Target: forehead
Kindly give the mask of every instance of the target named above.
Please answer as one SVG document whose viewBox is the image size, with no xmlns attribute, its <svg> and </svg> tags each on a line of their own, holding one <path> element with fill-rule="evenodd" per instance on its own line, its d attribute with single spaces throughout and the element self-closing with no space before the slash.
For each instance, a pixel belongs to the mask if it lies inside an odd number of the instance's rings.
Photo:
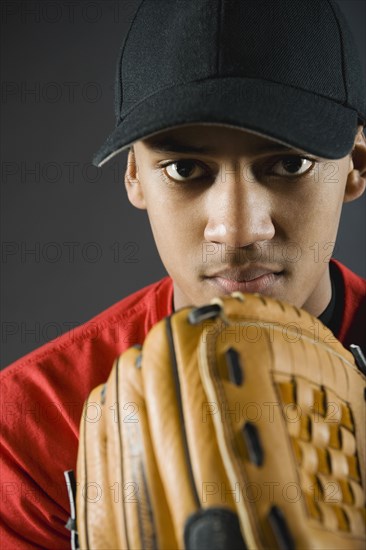
<svg viewBox="0 0 366 550">
<path fill-rule="evenodd" d="M 249 155 L 259 154 L 269 152 L 284 152 L 295 151 L 305 153 L 305 152 L 287 145 L 268 137 L 257 133 L 232 126 L 217 124 L 200 123 L 178 126 L 167 130 L 161 131 L 138 142 L 136 146 L 148 152 L 165 153 L 171 152 L 182 153 L 192 153 L 212 155 L 218 155 L 239 156 L 244 154 Z"/>
</svg>

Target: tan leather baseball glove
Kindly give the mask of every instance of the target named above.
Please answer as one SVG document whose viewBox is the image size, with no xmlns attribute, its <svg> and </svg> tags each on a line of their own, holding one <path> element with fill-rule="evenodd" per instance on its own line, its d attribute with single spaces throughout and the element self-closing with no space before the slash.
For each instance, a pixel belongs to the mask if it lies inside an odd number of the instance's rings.
<svg viewBox="0 0 366 550">
<path fill-rule="evenodd" d="M 306 312 L 282 302 L 258 295 L 234 293 L 198 308 L 183 308 L 155 325 L 147 336 L 143 346 L 130 348 L 116 360 L 106 385 L 95 388 L 85 403 L 81 426 L 77 473 L 77 524 L 80 547 L 91 549 L 198 549 L 202 550 L 261 549 L 365 549 L 365 394 L 366 378 L 357 367 L 353 357 L 321 322 Z"/>
</svg>

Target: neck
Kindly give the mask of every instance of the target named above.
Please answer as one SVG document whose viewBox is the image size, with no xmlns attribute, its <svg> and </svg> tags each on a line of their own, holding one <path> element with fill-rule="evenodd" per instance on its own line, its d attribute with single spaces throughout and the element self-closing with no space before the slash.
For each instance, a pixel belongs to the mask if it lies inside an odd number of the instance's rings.
<svg viewBox="0 0 366 550">
<path fill-rule="evenodd" d="M 322 277 L 318 283 L 316 288 L 309 298 L 305 302 L 301 308 L 305 310 L 315 317 L 319 317 L 325 310 L 329 304 L 332 296 L 332 290 L 330 274 L 329 263 Z"/>
</svg>

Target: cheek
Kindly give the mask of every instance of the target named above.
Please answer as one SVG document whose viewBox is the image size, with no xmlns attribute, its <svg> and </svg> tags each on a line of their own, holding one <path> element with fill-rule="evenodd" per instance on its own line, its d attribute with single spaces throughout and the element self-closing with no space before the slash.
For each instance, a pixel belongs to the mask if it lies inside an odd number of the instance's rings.
<svg viewBox="0 0 366 550">
<path fill-rule="evenodd" d="M 172 189 L 168 189 L 159 182 L 153 182 L 149 189 L 145 194 L 148 215 L 151 227 L 158 250 L 163 260 L 171 261 L 173 257 L 179 262 L 179 257 L 184 256 L 187 260 L 200 245 L 201 244 L 204 227 L 202 215 L 202 210 L 197 205 L 197 200 L 192 197 L 183 196 L 183 194 Z"/>
<path fill-rule="evenodd" d="M 301 235 L 305 240 L 307 235 L 316 235 L 318 239 L 327 238 L 334 236 L 337 229 L 342 208 L 344 191 L 346 178 L 346 174 L 342 166 L 337 163 L 326 163 L 322 165 L 309 182 L 300 192 L 288 193 L 282 204 L 277 204 L 277 212 L 279 212 L 279 219 L 295 234 Z"/>
<path fill-rule="evenodd" d="M 318 183 L 314 190 L 313 205 L 311 212 L 314 225 L 318 231 L 318 238 L 323 240 L 335 240 L 339 224 L 342 209 L 345 186 L 346 185 L 347 173 L 344 169 L 343 165 L 335 162 L 331 162 L 325 164 Z"/>
<path fill-rule="evenodd" d="M 346 176 L 344 170 L 330 177 L 331 170 L 327 167 L 319 175 L 318 179 L 314 180 L 305 193 L 297 197 L 286 206 L 288 216 L 285 222 L 287 239 L 294 243 L 293 248 L 289 248 L 289 256 L 294 259 L 292 263 L 292 270 L 296 271 L 305 269 L 306 278 L 303 280 L 305 287 L 312 277 L 317 277 L 318 272 L 324 270 L 333 252 L 336 241 L 342 207 Z"/>
</svg>

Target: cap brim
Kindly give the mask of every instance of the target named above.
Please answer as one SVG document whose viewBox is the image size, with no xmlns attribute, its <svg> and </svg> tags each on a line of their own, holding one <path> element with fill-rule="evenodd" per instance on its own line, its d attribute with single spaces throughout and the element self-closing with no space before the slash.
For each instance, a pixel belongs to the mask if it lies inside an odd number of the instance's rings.
<svg viewBox="0 0 366 550">
<path fill-rule="evenodd" d="M 293 87 L 253 79 L 233 78 L 209 79 L 182 84 L 159 91 L 132 108 L 127 113 L 94 157 L 93 164 L 100 167 L 120 152 L 131 146 L 134 142 L 148 137 L 160 131 L 186 124 L 199 123 L 222 124 L 254 132 L 299 150 L 327 159 L 339 159 L 348 155 L 352 150 L 357 130 L 358 117 L 356 111 L 336 102 Z"/>
</svg>

